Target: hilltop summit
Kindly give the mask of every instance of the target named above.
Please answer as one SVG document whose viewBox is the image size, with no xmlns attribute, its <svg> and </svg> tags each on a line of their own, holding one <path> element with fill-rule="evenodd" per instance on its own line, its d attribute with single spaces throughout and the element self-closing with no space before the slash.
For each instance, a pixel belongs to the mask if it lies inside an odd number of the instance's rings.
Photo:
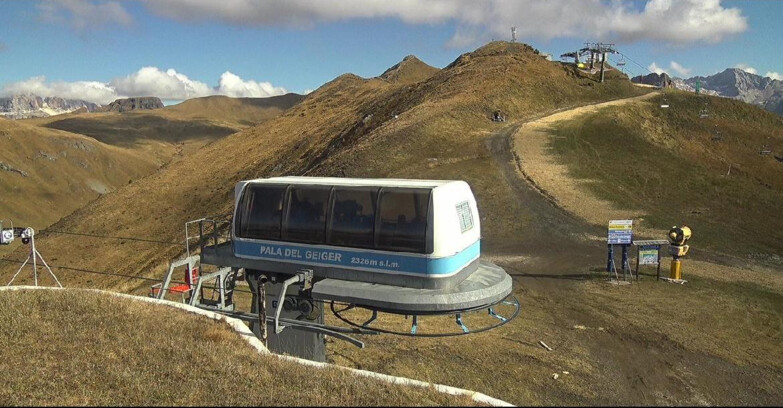
<svg viewBox="0 0 783 408">
<path fill-rule="evenodd" d="M 385 71 L 380 77 L 394 83 L 401 84 L 413 84 L 428 79 L 440 70 L 423 62 L 413 55 L 407 55 L 400 63 L 396 64 Z"/>
<path fill-rule="evenodd" d="M 131 98 L 118 99 L 101 109 L 101 111 L 116 112 L 124 112 L 136 110 L 149 110 L 163 108 L 164 106 L 159 97 L 133 97 Z"/>
</svg>

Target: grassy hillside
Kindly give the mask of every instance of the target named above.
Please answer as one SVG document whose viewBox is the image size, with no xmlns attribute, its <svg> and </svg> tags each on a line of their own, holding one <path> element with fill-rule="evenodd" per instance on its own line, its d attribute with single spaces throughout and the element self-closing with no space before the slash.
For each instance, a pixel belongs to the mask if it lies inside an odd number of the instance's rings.
<svg viewBox="0 0 783 408">
<path fill-rule="evenodd" d="M 762 260 L 783 260 L 783 219 L 775 216 L 783 200 L 783 162 L 775 159 L 775 155 L 783 157 L 783 119 L 754 106 L 730 99 L 696 95 L 679 91 L 666 94 L 670 109 L 661 109 L 662 95 L 644 103 L 612 108 L 559 125 L 552 143 L 552 151 L 558 155 L 560 162 L 567 163 L 573 178 L 596 180 L 590 185 L 595 194 L 622 207 L 645 210 L 644 224 L 653 228 L 666 229 L 672 225 L 685 223 L 694 230 L 693 248 L 706 249 Z M 760 155 L 760 148 L 766 144 L 775 151 L 769 155 Z M 700 112 L 706 105 L 709 116 L 700 119 Z"/>
<path fill-rule="evenodd" d="M 301 101 L 305 96 L 293 93 L 284 95 L 265 98 L 234 98 L 223 96 L 214 96 L 189 99 L 175 105 L 168 106 L 162 109 L 149 112 L 151 114 L 175 120 L 206 120 L 238 130 L 261 123 L 277 116 L 287 109 Z"/>
<path fill-rule="evenodd" d="M 9 121 L 4 119 L 0 124 L 0 161 L 4 163 L 0 172 L 0 186 L 4 194 L 0 207 L 0 219 L 10 219 L 39 229 L 45 227 L 100 195 L 151 173 L 178 156 L 185 156 L 207 143 L 279 115 L 286 109 L 300 101 L 304 97 L 295 93 L 269 98 L 232 98 L 219 96 L 191 99 L 176 105 L 152 111 L 139 111 L 123 113 L 73 113 L 29 120 Z"/>
<path fill-rule="evenodd" d="M 477 405 L 470 398 L 451 396 L 428 389 L 394 385 L 334 369 L 316 369 L 258 353 L 224 323 L 169 308 L 90 292 L 37 290 L 0 292 L 0 340 L 4 346 L 4 357 L 0 365 L 0 377 L 4 385 L 0 389 L 0 406 L 30 405 L 213 406 L 261 405 L 266 406 L 342 406 Z"/>
<path fill-rule="evenodd" d="M 300 101 L 304 97 L 295 93 L 267 98 L 231 98 L 223 96 L 215 96 L 191 99 L 178 104 L 155 110 L 143 110 L 120 113 L 112 112 L 68 114 L 30 120 L 26 122 L 50 128 L 64 130 L 89 136 L 105 143 L 135 149 L 158 160 L 167 162 L 177 154 L 186 155 L 212 141 L 273 118 Z"/>
<path fill-rule="evenodd" d="M 63 131 L 36 127 L 17 121 L 1 120 L 0 125 L 0 164 L 0 191 L 2 195 L 0 202 L 0 219 L 13 220 L 17 226 L 31 226 L 37 229 L 45 227 L 88 202 L 157 170 L 161 163 L 132 151 L 99 142 L 91 138 Z"/>
<path fill-rule="evenodd" d="M 110 236 L 154 237 L 165 241 L 182 240 L 184 222 L 209 215 L 231 212 L 233 185 L 241 179 L 281 175 L 330 175 L 364 177 L 395 177 L 467 179 L 479 199 L 486 242 L 512 242 L 535 217 L 516 197 L 495 163 L 488 145 L 489 137 L 506 125 L 489 121 L 491 111 L 500 107 L 512 121 L 520 121 L 563 107 L 643 93 L 615 72 L 603 84 L 559 63 L 547 61 L 526 45 L 498 41 L 459 57 L 455 62 L 423 81 L 411 84 L 390 82 L 382 78 L 364 79 L 348 73 L 326 84 L 278 118 L 221 139 L 166 167 L 141 183 L 133 183 L 122 190 L 89 204 L 55 226 L 59 230 Z M 50 235 L 42 245 L 59 256 L 62 263 L 77 267 L 123 270 L 130 274 L 158 277 L 168 260 L 182 253 L 180 248 L 129 242 L 122 251 L 116 251 L 116 241 Z M 121 282 L 111 279 L 98 282 L 111 288 Z M 85 279 L 75 276 L 67 278 L 71 284 L 85 283 Z M 100 260 L 85 254 L 101 253 Z M 145 284 L 135 288 L 144 291 Z"/>
</svg>

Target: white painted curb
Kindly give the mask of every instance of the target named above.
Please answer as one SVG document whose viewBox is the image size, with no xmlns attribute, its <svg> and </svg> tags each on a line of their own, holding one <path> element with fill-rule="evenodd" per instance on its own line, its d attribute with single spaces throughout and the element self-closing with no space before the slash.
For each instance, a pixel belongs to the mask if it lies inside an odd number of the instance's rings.
<svg viewBox="0 0 783 408">
<path fill-rule="evenodd" d="M 509 403 L 486 395 L 482 393 L 459 388 L 400 377 L 363 370 L 356 369 L 289 356 L 272 353 L 263 344 L 241 320 L 185 304 L 166 300 L 125 294 L 95 289 L 68 289 L 87 291 L 106 294 L 113 296 L 151 303 L 166 305 L 220 321 L 224 321 L 254 348 L 260 353 L 272 355 L 283 360 L 291 361 L 304 365 L 321 368 L 332 368 L 350 372 L 356 375 L 375 379 L 394 384 L 421 387 L 431 387 L 440 392 L 457 396 L 470 396 L 473 401 L 493 406 L 504 407 L 515 406 Z M 65 290 L 65 288 L 36 286 L 0 286 L 0 291 L 11 290 L 33 290 L 37 289 L 54 290 Z"/>
</svg>

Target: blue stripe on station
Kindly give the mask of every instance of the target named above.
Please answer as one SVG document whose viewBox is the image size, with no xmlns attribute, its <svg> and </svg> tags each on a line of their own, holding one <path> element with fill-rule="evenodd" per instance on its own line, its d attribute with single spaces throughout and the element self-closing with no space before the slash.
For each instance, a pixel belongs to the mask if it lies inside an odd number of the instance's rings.
<svg viewBox="0 0 783 408">
<path fill-rule="evenodd" d="M 253 242 L 233 240 L 235 255 L 239 257 L 328 266 L 333 266 L 372 270 L 421 274 L 426 275 L 449 275 L 457 272 L 480 255 L 480 240 L 458 253 L 451 256 L 439 258 L 430 258 L 425 255 L 406 255 L 388 252 L 376 252 L 328 247 L 320 247 L 287 243 Z"/>
</svg>

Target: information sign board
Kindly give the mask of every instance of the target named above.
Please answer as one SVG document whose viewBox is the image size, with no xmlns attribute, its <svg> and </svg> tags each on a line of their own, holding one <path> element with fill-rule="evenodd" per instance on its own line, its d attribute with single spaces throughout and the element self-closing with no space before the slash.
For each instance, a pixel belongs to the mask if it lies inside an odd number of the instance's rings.
<svg viewBox="0 0 783 408">
<path fill-rule="evenodd" d="M 608 244 L 632 244 L 632 230 L 633 220 L 610 220 L 608 228 Z"/>
<path fill-rule="evenodd" d="M 652 245 L 648 246 L 643 246 L 639 248 L 638 256 L 639 264 L 642 265 L 657 265 L 659 261 L 659 251 L 658 246 Z"/>
</svg>

